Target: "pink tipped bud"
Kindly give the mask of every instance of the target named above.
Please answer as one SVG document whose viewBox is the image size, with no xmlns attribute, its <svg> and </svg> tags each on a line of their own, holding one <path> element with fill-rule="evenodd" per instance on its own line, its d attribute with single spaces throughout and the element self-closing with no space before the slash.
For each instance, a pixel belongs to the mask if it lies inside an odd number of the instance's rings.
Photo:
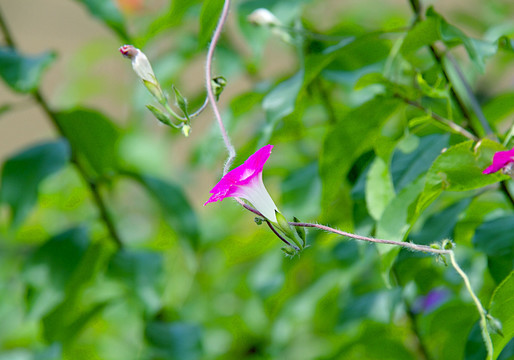
<svg viewBox="0 0 514 360">
<path fill-rule="evenodd" d="M 131 45 L 125 45 L 121 47 L 120 46 L 119 50 L 121 54 L 131 60 L 132 66 L 138 77 L 142 80 L 144 84 L 153 96 L 162 104 L 166 103 L 166 98 L 156 78 L 150 63 L 148 59 L 145 54 L 138 49 Z"/>
<path fill-rule="evenodd" d="M 124 45 L 119 48 L 120 53 L 124 56 L 130 59 L 132 59 L 137 55 L 138 49 L 131 45 Z"/>
</svg>

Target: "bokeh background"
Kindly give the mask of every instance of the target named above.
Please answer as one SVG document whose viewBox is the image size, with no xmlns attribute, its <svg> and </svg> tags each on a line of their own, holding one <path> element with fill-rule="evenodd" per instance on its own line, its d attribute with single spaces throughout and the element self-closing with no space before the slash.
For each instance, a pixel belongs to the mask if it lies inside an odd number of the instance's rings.
<svg viewBox="0 0 514 360">
<path fill-rule="evenodd" d="M 401 251 L 390 278 L 381 272 L 381 260 L 374 246 L 312 231 L 308 233 L 309 248 L 293 259 L 283 256 L 280 242 L 266 227 L 255 225 L 253 216 L 230 200 L 202 207 L 220 176 L 226 152 L 209 108 L 196 119 L 188 139 L 157 122 L 144 106 L 154 102 L 117 48 L 129 41 L 145 50 L 164 89 L 177 86 L 195 109 L 204 101 L 205 29 L 200 28 L 203 1 L 117 0 L 130 40 L 122 36 L 90 13 L 82 0 L 0 0 L 0 9 L 20 52 L 27 54 L 55 51 L 57 58 L 44 74 L 39 89 L 52 108 L 63 112 L 95 108 L 121 129 L 113 150 L 119 167 L 147 178 L 122 177 L 102 173 L 102 192 L 125 248 L 119 252 L 109 239 L 87 186 L 71 163 L 39 183 L 37 201 L 19 225 L 11 226 L 11 208 L 0 205 L 0 360 L 98 359 L 484 359 L 475 309 L 463 290 L 460 277 L 433 258 Z M 305 90 L 304 96 L 270 133 L 270 112 L 261 103 L 278 83 L 293 76 L 301 66 L 301 47 L 292 46 L 266 28 L 252 27 L 245 18 L 254 8 L 268 7 L 287 25 L 303 27 L 312 33 L 343 37 L 377 30 L 408 28 L 414 18 L 408 1 L 235 0 L 215 60 L 215 73 L 225 76 L 229 83 L 218 102 L 238 153 L 238 165 L 264 141 L 276 145 L 264 172 L 266 186 L 284 214 L 306 221 L 330 220 L 332 225 L 369 235 L 374 225 L 365 205 L 363 167 L 358 163 L 351 169 L 351 208 L 327 217 L 321 208 L 322 186 L 317 162 L 329 124 L 374 95 L 374 90 L 354 91 L 355 81 L 370 68 L 379 69 L 388 59 L 370 49 L 354 65 L 346 58 L 340 62 L 350 69 Z M 449 236 L 462 238 L 465 267 L 485 304 L 511 264 L 513 236 L 506 236 L 503 243 L 509 250 L 496 278 L 488 272 L 488 257 L 470 245 L 475 232 L 460 221 L 469 200 L 450 196 L 442 198 L 417 224 L 412 238 L 427 243 Z M 8 110 L 0 113 L 0 163 L 30 146 L 59 139 L 59 134 L 32 95 L 15 93 L 4 82 L 0 82 L 0 106 Z M 468 35 L 484 39 L 514 24 L 514 2 L 507 0 L 425 1 Z M 514 89 L 514 55 L 501 53 L 490 60 L 482 73 L 471 65 L 463 49 L 455 49 L 479 98 L 484 101 Z M 496 194 L 479 204 L 489 206 L 486 211 L 511 216 L 504 222 L 506 234 L 512 225 L 512 207 Z M 514 359 L 514 346 L 511 340 L 500 359 Z M 83 126 L 78 136 L 95 137 L 95 127 Z M 433 154 L 441 152 L 436 137 L 423 139 L 422 146 L 436 143 Z M 503 127 L 512 126 L 513 113 L 506 113 Z M 324 97 L 337 103 L 332 111 L 325 106 Z"/>
</svg>

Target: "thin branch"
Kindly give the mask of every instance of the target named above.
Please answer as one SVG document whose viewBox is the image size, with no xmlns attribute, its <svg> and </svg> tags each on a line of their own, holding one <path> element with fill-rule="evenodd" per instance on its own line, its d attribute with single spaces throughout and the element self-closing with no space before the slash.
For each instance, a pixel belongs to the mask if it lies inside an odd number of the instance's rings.
<svg viewBox="0 0 514 360">
<path fill-rule="evenodd" d="M 7 25 L 3 17 L 3 14 L 0 8 L 0 28 L 3 34 L 7 45 L 13 48 L 15 47 L 15 43 L 13 38 Z"/>
<path fill-rule="evenodd" d="M 116 229 L 114 222 L 108 210 L 106 203 L 101 194 L 95 181 L 91 179 L 85 170 L 77 159 L 75 152 L 72 147 L 71 161 L 77 169 L 79 173 L 89 188 L 91 192 L 94 202 L 99 211 L 100 217 L 106 226 L 111 238 L 116 244 L 119 249 L 123 248 L 123 243 L 119 234 Z M 61 136 L 66 137 L 63 129 L 59 122 L 55 113 L 50 108 L 48 104 L 44 99 L 39 91 L 37 91 L 32 95 L 36 101 L 44 111 Z"/>
<path fill-rule="evenodd" d="M 228 154 L 228 158 L 225 163 L 223 173 L 224 176 L 229 170 L 236 155 L 235 149 L 232 144 L 224 125 L 216 102 L 211 83 L 212 77 L 212 65 L 214 53 L 222 31 L 222 29 L 226 21 L 230 7 L 230 0 L 225 0 L 221 15 L 211 40 L 208 50 L 205 68 L 205 78 L 208 98 L 221 132 Z"/>
<path fill-rule="evenodd" d="M 454 122 L 445 118 L 444 118 L 437 114 L 432 112 L 427 112 L 433 119 L 451 128 L 455 132 L 469 139 L 478 142 L 479 138 L 468 131 Z M 426 112 L 426 109 L 420 104 L 416 102 L 400 96 L 395 95 L 400 98 L 408 104 L 412 106 L 422 110 Z"/>
<path fill-rule="evenodd" d="M 304 227 L 315 228 L 347 237 L 368 242 L 384 244 L 398 246 L 406 248 L 413 251 L 430 253 L 440 255 L 449 254 L 453 251 L 449 250 L 432 248 L 432 247 L 424 245 L 420 245 L 412 243 L 381 239 L 373 238 L 354 234 L 335 229 L 327 226 L 313 223 L 290 222 L 290 226 Z"/>
<path fill-rule="evenodd" d="M 91 191 L 94 201 L 100 213 L 100 217 L 105 224 L 111 237 L 118 247 L 118 248 L 122 248 L 123 244 L 112 219 L 108 212 L 106 204 L 99 191 L 95 182 L 90 179 L 85 170 L 77 160 L 74 150 L 72 148 L 71 160 L 86 183 Z M 43 110 L 61 136 L 65 137 L 63 128 L 59 123 L 56 115 L 50 108 L 38 89 L 31 95 Z M 16 45 L 0 10 L 0 29 L 3 33 L 6 43 L 15 50 Z"/>
<path fill-rule="evenodd" d="M 450 94 L 457 104 L 460 110 L 463 115 L 469 122 L 471 128 L 471 115 L 464 102 L 457 92 L 452 85 L 450 88 Z M 441 56 L 434 45 L 428 45 L 429 48 L 435 61 L 439 66 L 444 77 L 448 84 L 451 84 L 452 82 L 449 75 L 444 66 Z M 423 18 L 423 10 L 419 0 L 409 0 L 410 5 L 416 16 L 415 22 L 420 22 Z M 476 133 L 478 132 L 474 131 Z"/>
<path fill-rule="evenodd" d="M 475 95 L 456 60 L 449 52 L 446 52 L 446 58 L 450 61 L 466 92 L 469 101 L 472 108 L 480 123 L 487 135 L 494 134 L 487 120 Z"/>
</svg>

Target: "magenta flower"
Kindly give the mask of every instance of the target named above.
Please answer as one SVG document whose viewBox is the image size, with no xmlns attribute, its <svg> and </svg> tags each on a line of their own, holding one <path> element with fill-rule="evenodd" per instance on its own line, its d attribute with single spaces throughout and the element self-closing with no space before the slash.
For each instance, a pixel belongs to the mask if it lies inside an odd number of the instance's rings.
<svg viewBox="0 0 514 360">
<path fill-rule="evenodd" d="M 273 145 L 266 145 L 257 151 L 252 155 L 241 165 L 228 172 L 216 185 L 210 192 L 213 194 L 204 205 L 212 202 L 221 201 L 226 198 L 231 197 L 238 197 L 249 201 L 264 217 L 273 222 L 277 222 L 275 211 L 278 211 L 276 206 L 266 189 L 262 180 L 262 175 L 263 167 L 270 155 Z"/>
<path fill-rule="evenodd" d="M 514 162 L 514 148 L 507 151 L 500 151 L 495 153 L 493 157 L 493 163 L 483 171 L 483 174 L 491 174 L 503 169 L 506 173 L 510 172 L 512 165 Z"/>
</svg>

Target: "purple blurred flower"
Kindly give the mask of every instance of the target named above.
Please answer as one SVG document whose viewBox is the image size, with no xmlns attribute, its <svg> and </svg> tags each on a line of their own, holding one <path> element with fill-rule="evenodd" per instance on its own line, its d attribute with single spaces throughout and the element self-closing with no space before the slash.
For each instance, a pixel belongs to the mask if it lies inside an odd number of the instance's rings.
<svg viewBox="0 0 514 360">
<path fill-rule="evenodd" d="M 226 198 L 231 197 L 238 197 L 249 201 L 264 217 L 273 222 L 277 222 L 275 211 L 278 211 L 276 206 L 266 189 L 262 180 L 262 175 L 263 167 L 270 155 L 273 145 L 266 145 L 257 151 L 252 155 L 241 165 L 228 172 L 216 185 L 210 192 L 213 194 L 204 205 L 212 202 L 221 201 Z"/>
<path fill-rule="evenodd" d="M 512 165 L 514 162 L 514 148 L 507 151 L 500 151 L 495 153 L 493 157 L 493 161 L 491 165 L 484 170 L 483 169 L 483 174 L 491 174 L 503 169 L 505 173 L 509 173 L 512 169 Z"/>
<path fill-rule="evenodd" d="M 430 291 L 427 295 L 423 296 L 417 298 L 413 306 L 413 311 L 417 313 L 427 313 L 437 308 L 445 302 L 447 301 L 450 296 L 449 290 L 442 288 L 438 289 L 434 289 Z"/>
</svg>

